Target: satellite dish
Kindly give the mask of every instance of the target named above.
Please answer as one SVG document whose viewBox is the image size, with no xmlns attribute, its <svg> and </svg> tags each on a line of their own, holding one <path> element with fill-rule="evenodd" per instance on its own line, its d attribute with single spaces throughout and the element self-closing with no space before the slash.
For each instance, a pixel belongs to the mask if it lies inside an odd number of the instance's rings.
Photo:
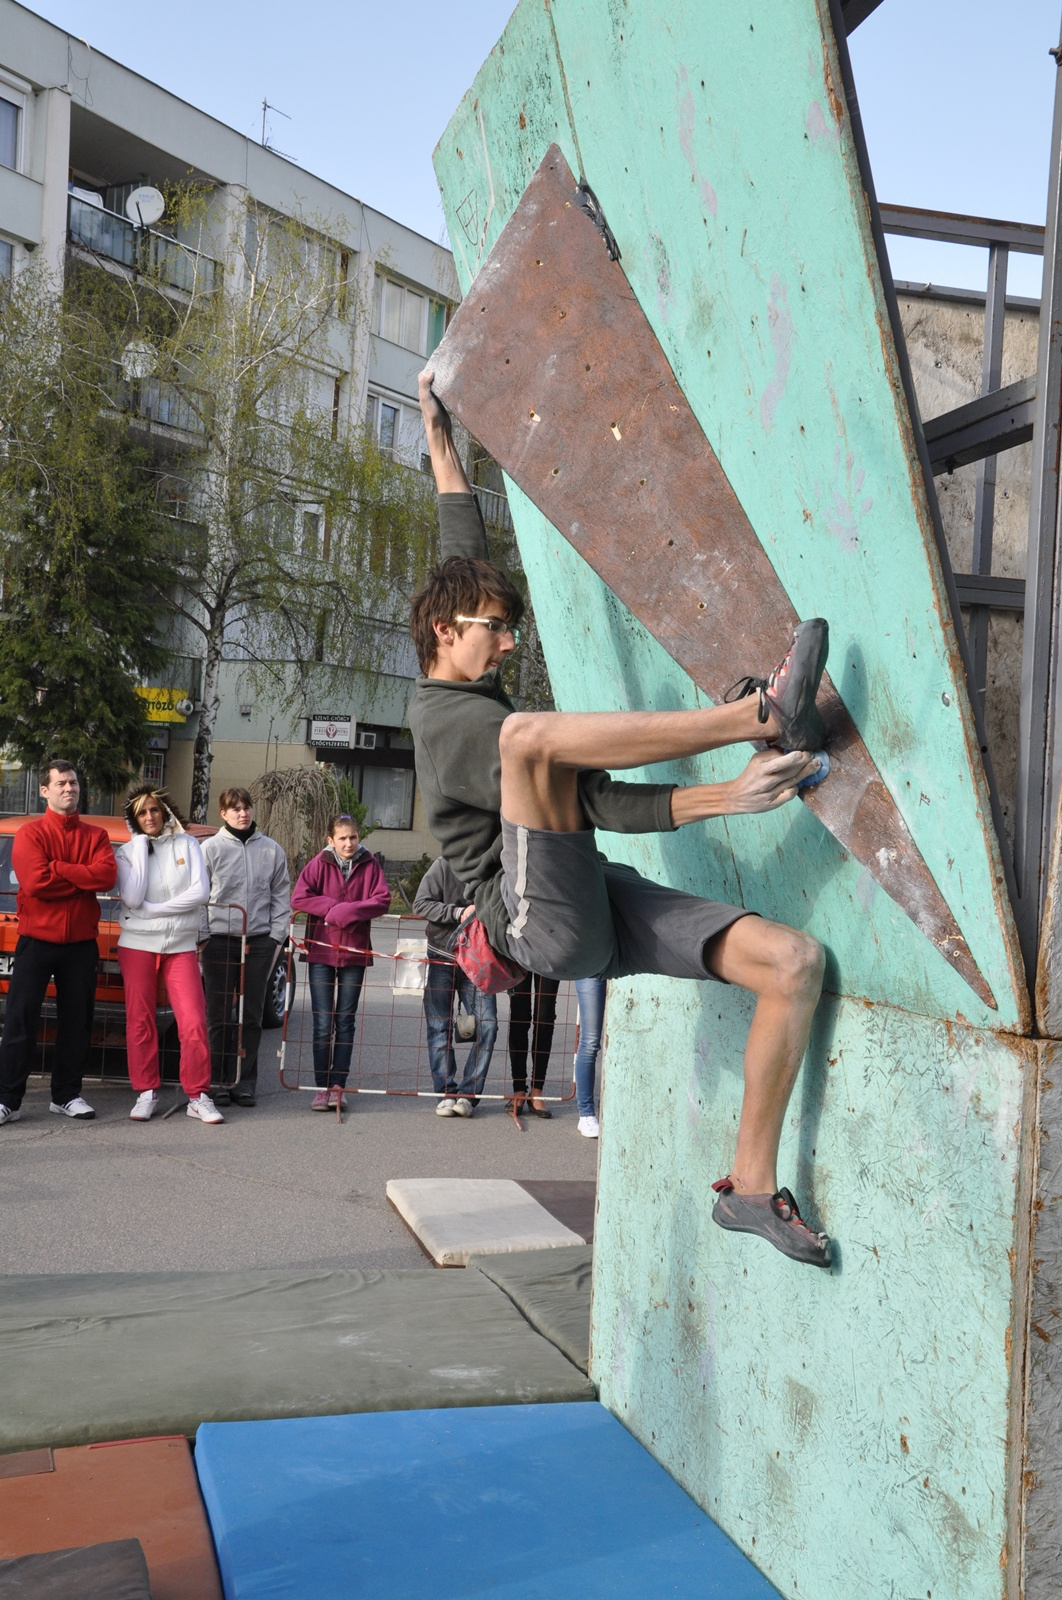
<svg viewBox="0 0 1062 1600">
<path fill-rule="evenodd" d="M 166 207 L 165 197 L 156 187 L 149 185 L 140 185 L 133 189 L 128 196 L 125 203 L 126 216 L 138 227 L 150 227 L 162 218 Z"/>
<path fill-rule="evenodd" d="M 127 344 L 122 352 L 121 361 L 122 374 L 127 382 L 141 381 L 150 377 L 155 371 L 158 360 L 158 351 L 149 341 L 142 339 L 134 339 Z"/>
</svg>

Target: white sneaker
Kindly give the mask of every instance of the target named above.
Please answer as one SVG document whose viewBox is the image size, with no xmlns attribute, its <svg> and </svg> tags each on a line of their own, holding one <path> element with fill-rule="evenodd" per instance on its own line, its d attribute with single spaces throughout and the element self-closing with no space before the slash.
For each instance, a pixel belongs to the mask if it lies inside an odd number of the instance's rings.
<svg viewBox="0 0 1062 1600">
<path fill-rule="evenodd" d="M 10 1122 L 21 1120 L 21 1109 L 12 1109 L 4 1105 L 0 1104 L 0 1126 Z"/>
<path fill-rule="evenodd" d="M 442 1117 L 451 1117 L 455 1115 L 456 1107 L 456 1101 L 452 1098 L 448 1097 L 440 1100 L 436 1107 L 436 1115 Z"/>
<path fill-rule="evenodd" d="M 224 1123 L 225 1119 L 208 1094 L 203 1093 L 197 1097 L 190 1098 L 187 1107 L 187 1115 L 209 1124 L 217 1124 Z"/>
<path fill-rule="evenodd" d="M 81 1120 L 89 1120 L 95 1118 L 96 1113 L 83 1097 L 79 1096 L 62 1105 L 51 1102 L 50 1111 L 54 1113 Z"/>
<path fill-rule="evenodd" d="M 130 1113 L 130 1120 L 143 1121 L 149 1121 L 157 1109 L 158 1101 L 158 1094 L 153 1090 L 140 1093 Z"/>
<path fill-rule="evenodd" d="M 474 1114 L 474 1108 L 470 1100 L 465 1097 L 459 1097 L 454 1104 L 454 1115 L 463 1118 L 471 1118 Z"/>
<path fill-rule="evenodd" d="M 598 1138 L 600 1133 L 599 1122 L 597 1117 L 593 1115 L 579 1117 L 577 1128 L 578 1133 L 588 1138 Z"/>
</svg>

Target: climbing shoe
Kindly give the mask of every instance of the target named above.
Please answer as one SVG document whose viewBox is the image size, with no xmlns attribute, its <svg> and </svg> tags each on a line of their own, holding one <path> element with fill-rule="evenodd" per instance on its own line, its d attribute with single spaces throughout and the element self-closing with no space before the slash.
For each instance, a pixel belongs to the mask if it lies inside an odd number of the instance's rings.
<svg viewBox="0 0 1062 1600">
<path fill-rule="evenodd" d="M 831 1265 L 831 1242 L 826 1234 L 812 1232 L 803 1221 L 792 1192 L 785 1187 L 773 1194 L 737 1194 L 728 1176 L 711 1185 L 718 1196 L 711 1217 L 723 1229 L 754 1234 L 765 1238 L 784 1254 L 797 1261 L 826 1268 Z"/>
<path fill-rule="evenodd" d="M 766 724 L 772 713 L 780 731 L 775 740 L 784 750 L 820 751 L 826 741 L 825 729 L 815 703 L 818 689 L 828 654 L 828 622 L 821 617 L 798 622 L 788 654 L 766 678 L 749 676 L 733 685 L 724 698 L 727 703 L 759 693 L 759 723 Z"/>
</svg>

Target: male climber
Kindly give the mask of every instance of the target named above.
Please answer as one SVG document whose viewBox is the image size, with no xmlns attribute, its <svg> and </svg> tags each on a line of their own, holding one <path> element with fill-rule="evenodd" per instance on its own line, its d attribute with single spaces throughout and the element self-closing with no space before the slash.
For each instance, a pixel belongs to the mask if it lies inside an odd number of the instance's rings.
<svg viewBox="0 0 1062 1600">
<path fill-rule="evenodd" d="M 420 374 L 420 399 L 438 494 L 442 560 L 412 601 L 411 630 L 422 671 L 408 709 L 418 776 L 431 829 L 458 878 L 474 893 L 475 911 L 495 952 L 539 974 L 564 979 L 655 974 L 736 983 L 758 997 L 744 1057 L 744 1094 L 735 1156 L 729 1175 L 718 1183 L 713 1218 L 723 1228 L 760 1235 L 795 1260 L 829 1267 L 830 1241 L 806 1227 L 790 1190 L 778 1186 L 776 1162 L 783 1120 L 821 990 L 823 951 L 813 938 L 750 912 L 666 888 L 599 856 L 594 828 L 620 832 L 667 831 L 711 817 L 770 811 L 794 799 L 799 783 L 816 775 L 823 730 L 814 702 L 826 657 L 826 623 L 801 623 L 783 663 L 765 679 L 746 678 L 735 701 L 692 712 L 518 713 L 502 689 L 498 667 L 513 650 L 524 603 L 507 576 L 488 560 L 484 525 L 452 438 L 449 415 L 431 388 L 433 371 Z M 614 781 L 606 769 L 643 767 L 754 739 L 778 740 L 785 750 L 762 750 L 732 781 L 683 787 Z"/>
</svg>

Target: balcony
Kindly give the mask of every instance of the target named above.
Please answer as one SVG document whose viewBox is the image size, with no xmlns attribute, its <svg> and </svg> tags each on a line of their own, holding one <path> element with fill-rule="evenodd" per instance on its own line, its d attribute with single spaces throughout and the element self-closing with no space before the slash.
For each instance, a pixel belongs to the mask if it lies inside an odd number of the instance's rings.
<svg viewBox="0 0 1062 1600">
<path fill-rule="evenodd" d="M 113 392 L 116 409 L 131 414 L 152 425 L 189 436 L 198 441 L 204 441 L 207 429 L 203 412 L 177 385 L 159 378 L 127 379 L 118 372 Z"/>
<path fill-rule="evenodd" d="M 513 528 L 511 511 L 506 497 L 503 493 L 475 485 L 474 492 L 479 502 L 484 521 L 488 526 L 510 534 Z"/>
<path fill-rule="evenodd" d="M 221 264 L 168 236 L 149 229 L 138 229 L 124 217 L 72 195 L 68 199 L 68 239 L 73 247 L 150 277 L 159 283 L 186 293 L 211 292 L 220 284 L 222 269 Z"/>
</svg>

